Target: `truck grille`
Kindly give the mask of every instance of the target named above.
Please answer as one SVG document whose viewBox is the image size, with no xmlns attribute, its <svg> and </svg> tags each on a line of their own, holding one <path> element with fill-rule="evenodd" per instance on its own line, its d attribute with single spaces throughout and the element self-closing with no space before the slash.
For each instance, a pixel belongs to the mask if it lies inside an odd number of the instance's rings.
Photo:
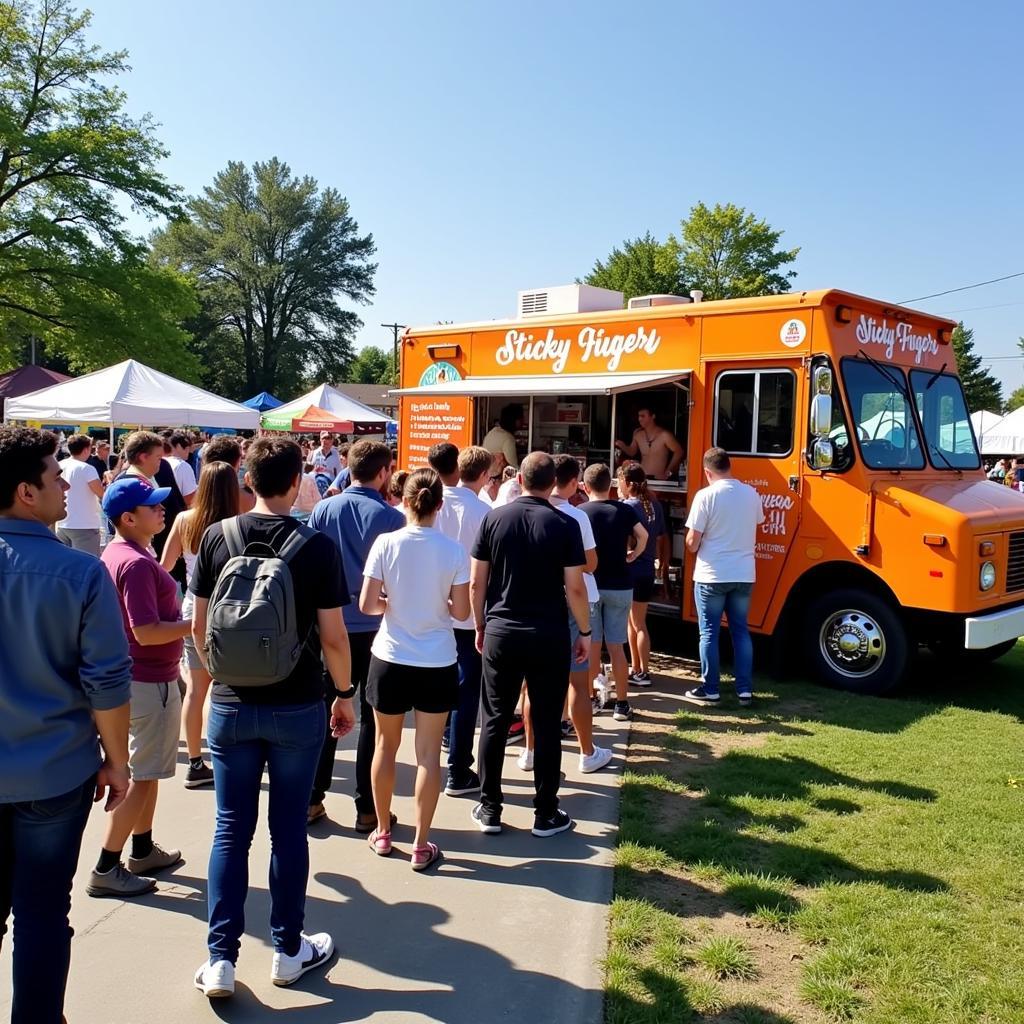
<svg viewBox="0 0 1024 1024">
<path fill-rule="evenodd" d="M 1006 588 L 1008 592 L 1024 591 L 1024 531 L 1010 534 L 1007 570 L 1007 583 Z"/>
</svg>

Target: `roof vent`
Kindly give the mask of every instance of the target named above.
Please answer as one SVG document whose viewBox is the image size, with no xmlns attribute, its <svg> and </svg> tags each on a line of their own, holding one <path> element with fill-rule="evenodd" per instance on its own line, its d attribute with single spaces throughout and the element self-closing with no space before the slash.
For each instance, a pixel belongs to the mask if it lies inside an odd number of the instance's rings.
<svg viewBox="0 0 1024 1024">
<path fill-rule="evenodd" d="M 574 284 L 521 291 L 518 294 L 518 317 L 525 317 L 616 310 L 623 309 L 623 296 L 622 292 L 585 285 Z"/>
<path fill-rule="evenodd" d="M 632 309 L 648 308 L 658 306 L 673 305 L 693 302 L 692 298 L 669 294 L 651 294 L 653 295 L 638 296 L 630 299 L 627 308 Z"/>
</svg>

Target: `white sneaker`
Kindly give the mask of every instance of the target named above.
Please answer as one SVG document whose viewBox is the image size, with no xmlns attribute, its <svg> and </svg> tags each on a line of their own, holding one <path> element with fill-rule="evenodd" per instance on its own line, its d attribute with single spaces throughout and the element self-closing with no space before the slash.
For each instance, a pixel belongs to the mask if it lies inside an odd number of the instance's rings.
<svg viewBox="0 0 1024 1024">
<path fill-rule="evenodd" d="M 517 764 L 520 770 L 524 772 L 532 772 L 534 769 L 534 751 L 526 747 L 520 754 L 517 759 Z"/>
<path fill-rule="evenodd" d="M 595 743 L 592 753 L 588 755 L 580 754 L 579 761 L 579 770 L 583 773 L 589 773 L 597 771 L 606 766 L 612 760 L 613 754 L 611 749 L 598 747 Z"/>
<path fill-rule="evenodd" d="M 276 951 L 273 956 L 271 979 L 274 985 L 281 986 L 290 985 L 307 972 L 323 965 L 329 960 L 334 951 L 333 939 L 327 932 L 308 935 L 302 932 L 300 948 L 296 955 L 289 956 Z"/>
<path fill-rule="evenodd" d="M 195 985 L 208 999 L 233 996 L 235 984 L 234 966 L 230 961 L 220 960 L 212 963 L 207 960 L 196 972 L 194 980 Z"/>
</svg>

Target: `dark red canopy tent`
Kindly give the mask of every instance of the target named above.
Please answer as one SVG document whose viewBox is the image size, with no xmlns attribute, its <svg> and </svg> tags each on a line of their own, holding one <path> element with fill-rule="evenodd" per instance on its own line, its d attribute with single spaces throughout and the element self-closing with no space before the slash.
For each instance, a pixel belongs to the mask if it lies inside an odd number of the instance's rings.
<svg viewBox="0 0 1024 1024">
<path fill-rule="evenodd" d="M 72 379 L 67 375 L 35 365 L 27 365 L 0 376 L 0 421 L 4 418 L 3 412 L 6 399 L 18 397 Z"/>
</svg>

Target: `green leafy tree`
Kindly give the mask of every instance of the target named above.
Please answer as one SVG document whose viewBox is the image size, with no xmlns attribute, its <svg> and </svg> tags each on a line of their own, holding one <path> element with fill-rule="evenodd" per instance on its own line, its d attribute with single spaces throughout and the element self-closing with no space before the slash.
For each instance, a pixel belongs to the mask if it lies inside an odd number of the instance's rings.
<svg viewBox="0 0 1024 1024">
<path fill-rule="evenodd" d="M 276 158 L 249 167 L 232 161 L 201 194 L 186 201 L 187 215 L 153 236 L 153 261 L 194 278 L 202 306 L 201 318 L 194 324 L 196 346 L 221 350 L 220 356 L 211 353 L 213 364 L 223 366 L 235 360 L 234 386 L 248 395 L 264 390 L 286 394 L 307 379 L 321 377 L 339 379 L 351 358 L 351 340 L 363 321 L 339 303 L 341 298 L 365 304 L 374 293 L 373 235 L 360 235 L 347 200 L 331 187 L 321 190 L 313 177 L 294 177 L 288 165 Z"/>
<path fill-rule="evenodd" d="M 605 260 L 597 260 L 589 274 L 584 278 L 584 283 L 595 286 L 623 292 L 625 300 L 641 295 L 660 294 L 679 294 L 681 287 L 678 263 L 670 252 L 648 232 L 641 237 L 623 242 L 621 247 L 615 247 Z"/>
<path fill-rule="evenodd" d="M 365 383 L 390 385 L 394 382 L 393 363 L 393 356 L 377 346 L 366 346 L 358 352 L 351 366 L 348 381 L 355 383 Z"/>
<path fill-rule="evenodd" d="M 130 356 L 191 379 L 197 378 L 198 364 L 186 348 L 187 337 L 177 323 L 196 310 L 191 286 L 180 276 L 148 264 L 144 242 L 126 230 L 125 206 L 150 217 L 175 213 L 178 195 L 156 167 L 166 153 L 154 136 L 150 119 L 133 120 L 124 112 L 125 93 L 105 82 L 127 70 L 125 52 L 105 53 L 85 38 L 91 15 L 76 12 L 67 0 L 14 0 L 0 4 L 0 325 L 0 346 L 7 361 L 15 360 L 31 336 L 41 340 L 52 355 L 65 358 L 73 369 L 90 370 Z"/>
<path fill-rule="evenodd" d="M 686 289 L 700 289 L 707 300 L 731 298 L 789 292 L 796 271 L 784 269 L 796 259 L 800 248 L 785 250 L 778 247 L 783 232 L 771 228 L 768 223 L 734 204 L 716 205 L 712 210 L 703 203 L 697 203 L 681 223 L 679 236 L 670 235 L 666 245 L 666 255 L 676 264 L 679 280 Z"/>
<path fill-rule="evenodd" d="M 972 412 L 985 410 L 998 411 L 1003 406 L 1002 386 L 999 380 L 989 371 L 983 368 L 981 358 L 974 351 L 974 334 L 973 329 L 966 328 L 961 320 L 952 333 L 952 345 L 968 408 Z"/>
<path fill-rule="evenodd" d="M 1009 397 L 1005 405 L 1004 412 L 1009 413 L 1024 405 L 1024 385 L 1014 390 Z"/>
</svg>

